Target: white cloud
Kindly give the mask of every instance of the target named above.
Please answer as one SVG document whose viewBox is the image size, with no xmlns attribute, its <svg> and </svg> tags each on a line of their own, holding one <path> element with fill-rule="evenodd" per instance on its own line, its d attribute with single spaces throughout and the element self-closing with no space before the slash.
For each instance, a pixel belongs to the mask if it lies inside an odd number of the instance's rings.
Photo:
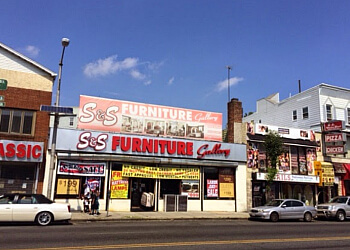
<svg viewBox="0 0 350 250">
<path fill-rule="evenodd" d="M 152 71 L 156 71 L 164 65 L 164 61 L 160 62 L 154 62 L 156 63 L 148 62 L 147 65 L 148 65 L 148 69 Z"/>
<path fill-rule="evenodd" d="M 163 66 L 164 62 L 155 62 L 139 61 L 139 59 L 134 57 L 129 57 L 122 60 L 118 60 L 118 55 L 113 55 L 106 58 L 99 59 L 84 66 L 83 72 L 85 76 L 90 78 L 98 76 L 105 76 L 114 74 L 125 71 L 130 75 L 132 79 L 143 82 L 144 85 L 150 85 L 152 82 L 151 77 L 156 74 L 160 67 Z"/>
<path fill-rule="evenodd" d="M 130 74 L 133 78 L 138 80 L 142 80 L 146 78 L 146 76 L 137 70 L 135 69 L 134 69 L 130 71 Z"/>
<path fill-rule="evenodd" d="M 89 63 L 84 67 L 84 74 L 89 77 L 102 76 L 104 76 L 115 73 L 119 71 L 131 69 L 136 67 L 138 63 L 139 58 L 127 58 L 122 61 L 118 61 L 117 59 L 117 55 L 113 55 L 104 59 L 98 59 L 97 61 Z"/>
<path fill-rule="evenodd" d="M 228 88 L 228 82 L 227 80 L 223 80 L 225 81 L 222 81 L 216 84 L 216 86 L 215 91 L 220 92 Z M 244 80 L 242 77 L 234 77 L 229 79 L 229 84 L 231 86 L 236 85 L 240 82 Z"/>
<path fill-rule="evenodd" d="M 25 48 L 25 52 L 28 56 L 33 57 L 37 57 L 40 51 L 40 49 L 34 46 L 30 45 L 29 45 Z"/>
<path fill-rule="evenodd" d="M 167 84 L 170 85 L 172 85 L 175 79 L 174 77 L 173 77 L 169 79 Z"/>
</svg>

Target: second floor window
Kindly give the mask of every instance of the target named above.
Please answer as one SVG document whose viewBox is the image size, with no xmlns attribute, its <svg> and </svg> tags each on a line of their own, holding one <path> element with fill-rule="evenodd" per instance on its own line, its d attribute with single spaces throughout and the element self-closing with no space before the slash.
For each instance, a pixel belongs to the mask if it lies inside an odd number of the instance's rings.
<svg viewBox="0 0 350 250">
<path fill-rule="evenodd" d="M 302 110 L 303 119 L 308 119 L 309 117 L 308 107 L 304 107 Z"/>
<path fill-rule="evenodd" d="M 0 133 L 15 134 L 21 134 L 32 135 L 33 131 L 34 123 L 34 117 L 35 113 L 33 111 L 29 111 L 12 109 L 0 109 Z"/>
<path fill-rule="evenodd" d="M 329 121 L 333 119 L 332 110 L 332 105 L 328 104 L 326 104 L 326 113 L 327 121 Z"/>
<path fill-rule="evenodd" d="M 293 110 L 293 121 L 297 120 L 297 110 Z"/>
<path fill-rule="evenodd" d="M 347 108 L 347 119 L 349 126 L 350 124 L 350 108 Z"/>
</svg>

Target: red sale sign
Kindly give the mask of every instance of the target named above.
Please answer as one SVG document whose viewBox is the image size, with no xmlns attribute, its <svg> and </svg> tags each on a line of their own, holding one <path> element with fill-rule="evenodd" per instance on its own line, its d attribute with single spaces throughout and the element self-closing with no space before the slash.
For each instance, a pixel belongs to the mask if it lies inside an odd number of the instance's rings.
<svg viewBox="0 0 350 250">
<path fill-rule="evenodd" d="M 216 180 L 208 179 L 207 182 L 207 197 L 218 197 L 218 180 Z"/>
</svg>

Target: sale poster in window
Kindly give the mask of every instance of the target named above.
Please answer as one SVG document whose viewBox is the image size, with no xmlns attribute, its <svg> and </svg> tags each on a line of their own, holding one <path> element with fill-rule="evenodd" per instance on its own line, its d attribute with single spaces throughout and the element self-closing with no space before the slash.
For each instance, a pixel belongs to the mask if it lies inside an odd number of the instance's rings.
<svg viewBox="0 0 350 250">
<path fill-rule="evenodd" d="M 122 171 L 112 171 L 111 182 L 111 198 L 116 199 L 127 199 L 128 197 L 128 178 L 123 178 L 122 175 Z"/>
<path fill-rule="evenodd" d="M 207 197 L 218 197 L 218 180 L 208 179 L 207 182 Z"/>
</svg>

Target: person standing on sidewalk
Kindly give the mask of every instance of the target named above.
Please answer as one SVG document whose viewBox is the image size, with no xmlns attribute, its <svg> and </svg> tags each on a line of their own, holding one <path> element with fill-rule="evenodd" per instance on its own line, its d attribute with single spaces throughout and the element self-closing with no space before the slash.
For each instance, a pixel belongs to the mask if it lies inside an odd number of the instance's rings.
<svg viewBox="0 0 350 250">
<path fill-rule="evenodd" d="M 91 211 L 90 215 L 96 215 L 94 214 L 98 215 L 100 214 L 99 209 L 99 196 L 100 194 L 97 186 L 96 189 L 92 192 L 91 201 Z"/>
<path fill-rule="evenodd" d="M 89 213 L 91 212 L 89 204 L 90 204 L 91 192 L 91 191 L 88 185 L 87 184 L 86 182 L 83 186 L 84 190 L 83 203 L 84 201 L 84 211 L 85 213 Z"/>
</svg>

